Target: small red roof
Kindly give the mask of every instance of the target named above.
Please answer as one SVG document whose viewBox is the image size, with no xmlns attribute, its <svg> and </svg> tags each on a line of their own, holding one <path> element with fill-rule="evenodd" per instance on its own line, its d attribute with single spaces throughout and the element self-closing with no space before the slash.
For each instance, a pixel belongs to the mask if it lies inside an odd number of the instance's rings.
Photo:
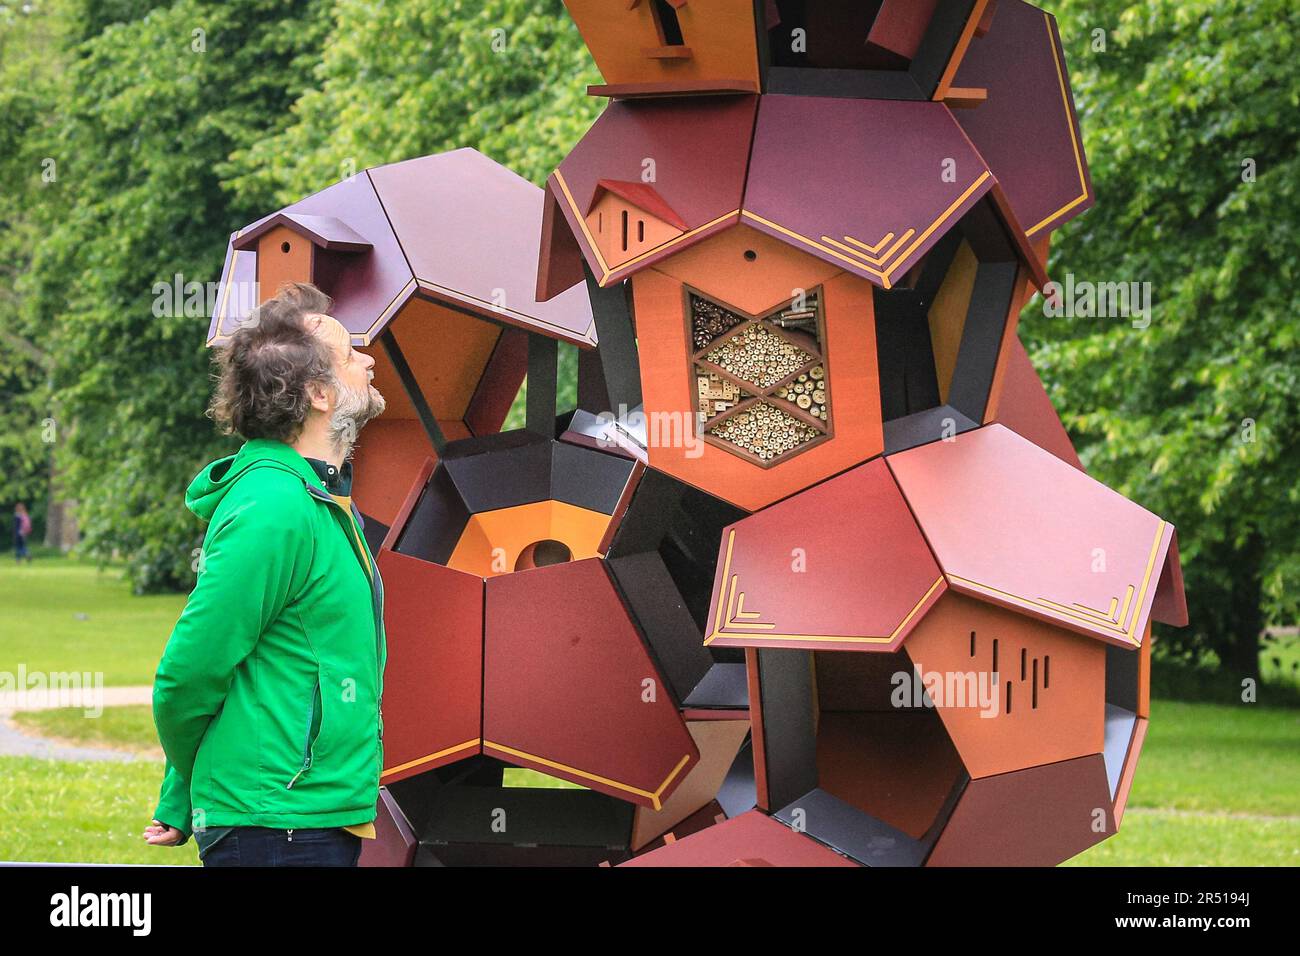
<svg viewBox="0 0 1300 956">
<path fill-rule="evenodd" d="M 606 192 L 612 193 L 628 201 L 638 208 L 683 231 L 688 228 L 686 224 L 659 194 L 654 187 L 646 183 L 602 179 L 598 183 L 588 208 L 588 214 Z"/>
<path fill-rule="evenodd" d="M 257 236 L 281 223 L 310 238 L 314 230 L 324 230 L 332 240 L 344 237 L 343 229 L 371 246 L 371 252 L 352 256 L 329 291 L 334 300 L 333 314 L 356 338 L 371 341 L 367 334 L 375 335 L 388 307 L 413 283 L 413 276 L 367 172 L 361 172 L 250 224 L 233 236 L 228 249 L 226 267 L 210 328 L 208 345 L 219 344 L 229 338 L 256 305 Z M 314 240 L 327 238 L 316 231 Z M 264 295 L 274 294 L 273 290 L 261 290 Z"/>
<path fill-rule="evenodd" d="M 297 213 L 281 212 L 266 218 L 253 227 L 240 234 L 233 244 L 234 248 L 240 250 L 256 249 L 258 239 L 273 228 L 283 225 L 324 249 L 357 252 L 372 249 L 372 244 L 339 219 L 331 216 L 316 216 Z"/>
</svg>

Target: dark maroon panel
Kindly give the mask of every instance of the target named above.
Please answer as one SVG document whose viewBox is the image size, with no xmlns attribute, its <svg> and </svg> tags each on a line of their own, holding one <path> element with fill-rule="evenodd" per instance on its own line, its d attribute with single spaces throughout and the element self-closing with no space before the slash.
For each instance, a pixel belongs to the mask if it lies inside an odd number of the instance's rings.
<svg viewBox="0 0 1300 956">
<path fill-rule="evenodd" d="M 388 653 L 383 692 L 384 770 L 381 780 L 385 785 L 480 752 L 481 742 L 483 579 L 386 549 L 376 559 L 385 585 L 385 625 Z"/>
<path fill-rule="evenodd" d="M 1084 470 L 1068 435 L 1060 420 L 1023 345 L 1016 336 L 1008 345 L 1005 369 L 997 409 L 997 421 L 1079 470 Z"/>
<path fill-rule="evenodd" d="M 856 864 L 807 836 L 799 833 L 757 810 L 753 810 L 690 835 L 619 865 L 635 867 L 708 867 L 738 865 L 794 867 L 856 867 Z"/>
<path fill-rule="evenodd" d="M 1116 832 L 1103 755 L 1098 754 L 969 781 L 926 864 L 932 866 L 1055 866 Z"/>
<path fill-rule="evenodd" d="M 1188 625 L 1189 619 L 1176 531 L 1171 540 L 1152 605 L 1151 615 L 1153 620 L 1180 627 Z"/>
<path fill-rule="evenodd" d="M 887 652 L 896 649 L 945 588 L 941 572 L 884 460 L 878 458 L 738 522 L 723 531 L 705 644 L 713 646 L 746 646 Z"/>
<path fill-rule="evenodd" d="M 544 303 L 536 301 L 539 254 L 542 232 L 544 191 L 474 150 L 462 149 L 371 169 L 369 173 L 422 290 L 436 297 L 494 319 L 580 344 L 594 345 L 595 335 L 586 287 L 577 284 Z"/>
<path fill-rule="evenodd" d="M 739 212 L 758 96 L 729 96 L 613 101 L 561 164 L 549 183 L 597 278 L 604 278 L 600 263 L 584 234 L 584 220 L 600 180 L 647 183 L 690 231 Z M 637 261 L 634 265 L 611 271 L 618 277 L 653 263 L 663 255 L 676 252 L 735 221 L 727 220 Z"/>
<path fill-rule="evenodd" d="M 942 103 L 767 95 L 760 105 L 744 204 L 745 222 L 889 289 L 994 184 L 986 166 Z M 945 181 L 945 168 L 950 168 L 952 181 Z"/>
<path fill-rule="evenodd" d="M 376 839 L 364 841 L 359 865 L 366 867 L 411 867 L 418 843 L 418 839 L 395 800 L 385 787 L 381 787 L 375 823 Z"/>
<path fill-rule="evenodd" d="M 699 754 L 662 678 L 649 657 L 599 558 L 496 576 L 487 582 L 484 712 L 484 752 L 517 765 L 529 767 L 656 810 L 699 760 Z M 647 680 L 655 699 L 647 701 Z"/>
<path fill-rule="evenodd" d="M 519 329 L 505 329 L 499 338 L 465 413 L 464 422 L 475 437 L 499 432 L 519 391 L 527 371 L 528 334 Z"/>
<path fill-rule="evenodd" d="M 544 194 L 544 208 L 539 251 L 538 276 L 536 295 L 538 302 L 548 301 L 585 278 L 583 253 L 559 206 L 558 200 L 549 189 Z"/>
<path fill-rule="evenodd" d="M 1031 239 L 1045 234 L 1092 206 L 1093 196 L 1066 71 L 1066 66 L 1054 18 L 1022 0 L 1000 0 L 988 34 L 971 42 L 953 83 L 957 87 L 986 88 L 988 100 L 977 108 L 956 110 L 954 116 L 979 150 L 1003 188 L 1019 221 Z"/>
<path fill-rule="evenodd" d="M 867 39 L 869 43 L 887 50 L 909 60 L 914 57 L 933 15 L 937 0 L 884 0 L 872 25 Z"/>
</svg>

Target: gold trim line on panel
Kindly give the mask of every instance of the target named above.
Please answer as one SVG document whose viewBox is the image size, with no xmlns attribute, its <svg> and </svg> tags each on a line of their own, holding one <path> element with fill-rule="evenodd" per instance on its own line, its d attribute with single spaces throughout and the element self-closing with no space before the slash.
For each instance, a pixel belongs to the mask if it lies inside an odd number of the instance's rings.
<svg viewBox="0 0 1300 956">
<path fill-rule="evenodd" d="M 1136 645 L 1140 645 L 1141 640 L 1137 636 L 1137 625 L 1154 570 L 1155 560 L 1169 522 L 1159 519 L 1155 534 L 1148 556 L 1144 573 L 1137 589 L 1136 601 L 1130 604 L 1133 599 L 1134 585 L 1128 586 L 1124 603 L 1118 621 L 1099 618 L 1093 609 L 1073 610 L 1071 605 L 1067 605 L 1044 598 L 1032 599 L 950 573 L 946 576 L 951 581 L 993 596 L 1007 598 L 1026 607 L 1036 609 L 1058 617 L 1068 617 L 1075 621 L 1123 638 Z M 1125 625 L 1130 606 L 1132 610 L 1131 622 Z"/>
<path fill-rule="evenodd" d="M 489 740 L 483 740 L 483 746 L 492 748 L 506 754 L 528 760 L 589 780 L 644 797 L 651 801 L 655 810 L 662 809 L 661 796 L 666 788 L 676 777 L 690 760 L 690 754 L 685 754 L 654 792 L 627 784 L 523 751 Z"/>
<path fill-rule="evenodd" d="M 475 738 L 439 751 L 396 766 L 384 769 L 381 773 L 381 779 L 392 774 L 423 764 L 431 762 L 447 755 L 471 748 L 478 747 L 482 742 L 481 738 Z"/>
<path fill-rule="evenodd" d="M 1052 53 L 1062 97 L 1064 116 L 1070 134 L 1076 166 L 1079 175 L 1081 194 L 1044 218 L 1026 231 L 1025 236 L 1031 236 L 1053 220 L 1067 212 L 1088 198 L 1087 182 L 1079 147 L 1074 121 L 1071 115 L 1069 96 L 1051 24 L 1051 16 L 1044 12 L 1044 20 L 1048 37 L 1048 43 Z"/>
<path fill-rule="evenodd" d="M 778 633 L 731 633 L 725 628 L 741 628 L 766 631 L 778 626 L 770 623 L 751 623 L 738 620 L 741 614 L 760 616 L 743 610 L 746 591 L 738 591 L 738 575 L 731 572 L 735 533 L 734 529 L 729 532 L 723 570 L 724 594 L 719 596 L 713 629 L 702 643 L 706 646 L 718 638 L 734 637 L 752 639 L 858 643 L 892 643 L 906 628 L 944 582 L 943 575 L 938 577 L 888 636 L 828 635 Z M 726 610 L 724 623 L 724 605 Z"/>
</svg>

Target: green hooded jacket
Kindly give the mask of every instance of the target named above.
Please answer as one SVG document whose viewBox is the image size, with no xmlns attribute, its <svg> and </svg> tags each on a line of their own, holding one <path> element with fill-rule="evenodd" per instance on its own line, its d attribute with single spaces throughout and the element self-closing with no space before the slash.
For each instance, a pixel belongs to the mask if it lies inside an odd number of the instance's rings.
<svg viewBox="0 0 1300 956">
<path fill-rule="evenodd" d="M 187 508 L 209 523 L 200 556 L 197 583 L 169 639 L 155 676 L 152 711 L 167 764 L 155 819 L 190 836 L 196 828 L 234 826 L 297 828 L 348 826 L 374 821 L 383 756 L 382 691 L 386 659 L 382 582 L 354 511 L 332 497 L 308 462 L 288 444 L 270 439 L 248 440 L 236 454 L 212 462 L 193 479 L 186 493 Z"/>
</svg>

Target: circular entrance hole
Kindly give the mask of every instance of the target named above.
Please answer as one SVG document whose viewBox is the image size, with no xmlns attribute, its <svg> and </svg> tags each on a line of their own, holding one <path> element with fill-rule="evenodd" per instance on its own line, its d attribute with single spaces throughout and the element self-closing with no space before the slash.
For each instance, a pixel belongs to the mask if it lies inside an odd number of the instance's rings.
<svg viewBox="0 0 1300 956">
<path fill-rule="evenodd" d="M 565 563 L 572 561 L 572 550 L 562 542 L 551 539 L 543 539 L 529 545 L 522 550 L 515 564 L 514 570 L 519 571 Z"/>
</svg>

